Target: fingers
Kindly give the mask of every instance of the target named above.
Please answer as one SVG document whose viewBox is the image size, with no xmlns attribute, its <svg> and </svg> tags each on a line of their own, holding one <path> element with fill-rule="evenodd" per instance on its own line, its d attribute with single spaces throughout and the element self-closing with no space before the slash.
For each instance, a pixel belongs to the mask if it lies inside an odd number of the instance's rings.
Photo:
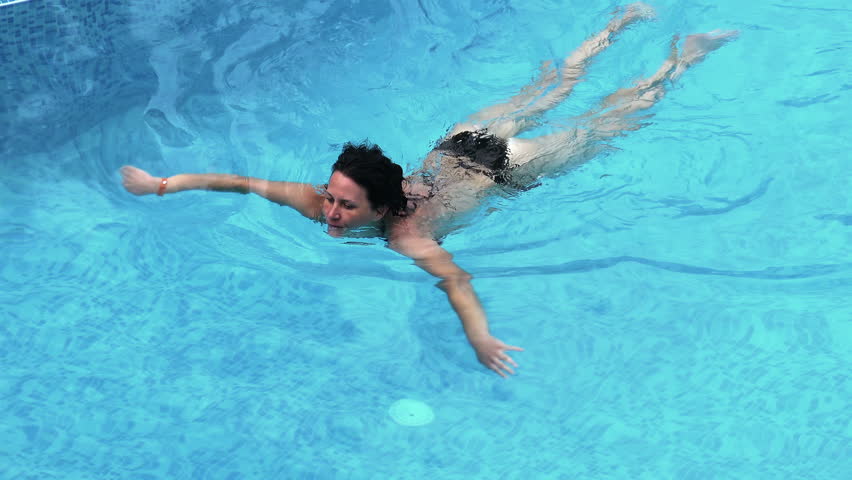
<svg viewBox="0 0 852 480">
<path fill-rule="evenodd" d="M 517 367 L 518 367 L 518 364 L 509 356 L 505 354 L 503 354 L 502 360 L 511 364 L 512 366 Z"/>
<path fill-rule="evenodd" d="M 125 177 L 134 173 L 139 170 L 139 169 L 130 165 L 125 165 L 120 168 L 119 171 Z"/>
<path fill-rule="evenodd" d="M 489 349 L 489 352 L 481 352 L 480 361 L 488 368 L 492 370 L 504 378 L 507 378 L 507 374 L 515 375 L 515 371 L 512 367 L 518 368 L 519 366 L 505 351 L 523 351 L 524 349 L 520 347 L 506 344 L 494 338 L 494 342 Z"/>
<path fill-rule="evenodd" d="M 502 362 L 497 360 L 490 365 L 489 364 L 489 368 L 504 378 L 507 378 L 506 372 L 505 374 L 504 371 L 509 373 L 513 375 L 515 374 L 514 370 L 513 370 Z"/>
<path fill-rule="evenodd" d="M 499 374 L 502 378 L 507 378 L 506 372 L 512 375 L 515 375 L 515 371 L 509 366 L 505 362 L 509 362 L 513 367 L 518 367 L 518 365 L 512 358 L 505 354 L 501 354 L 501 358 L 493 358 L 488 367 L 492 370 Z"/>
<path fill-rule="evenodd" d="M 515 374 L 515 371 L 510 367 L 506 365 L 503 361 L 497 360 L 496 363 L 500 366 L 498 367 L 513 375 Z"/>
</svg>

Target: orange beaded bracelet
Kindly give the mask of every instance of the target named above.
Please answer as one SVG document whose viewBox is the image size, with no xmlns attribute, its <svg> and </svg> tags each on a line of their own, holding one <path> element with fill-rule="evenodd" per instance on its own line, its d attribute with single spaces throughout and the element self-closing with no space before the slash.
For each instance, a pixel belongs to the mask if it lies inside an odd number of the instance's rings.
<svg viewBox="0 0 852 480">
<path fill-rule="evenodd" d="M 162 178 L 158 189 L 157 194 L 159 196 L 163 196 L 165 192 L 168 183 L 168 179 L 166 178 Z"/>
</svg>

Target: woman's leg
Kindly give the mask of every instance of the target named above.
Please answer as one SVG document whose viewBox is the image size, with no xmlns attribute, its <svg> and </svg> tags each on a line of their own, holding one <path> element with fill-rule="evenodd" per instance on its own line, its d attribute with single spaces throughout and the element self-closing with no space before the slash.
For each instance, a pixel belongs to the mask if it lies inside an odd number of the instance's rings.
<svg viewBox="0 0 852 480">
<path fill-rule="evenodd" d="M 537 117 L 558 104 L 567 97 L 581 78 L 589 61 L 612 43 L 616 34 L 638 20 L 652 18 L 654 13 L 651 8 L 642 3 L 635 3 L 626 7 L 623 14 L 612 19 L 604 29 L 585 41 L 565 59 L 559 73 L 548 61 L 543 64 L 538 77 L 533 83 L 523 88 L 520 92 L 503 103 L 491 106 L 473 114 L 464 122 L 453 126 L 448 137 L 464 131 L 485 128 L 491 133 L 502 138 L 510 138 L 537 125 Z"/>
<path fill-rule="evenodd" d="M 640 118 L 631 115 L 652 106 L 664 96 L 668 84 L 678 80 L 687 69 L 703 60 L 705 56 L 736 37 L 737 31 L 718 31 L 708 32 L 710 33 L 690 35 L 684 41 L 680 56 L 676 47 L 677 37 L 673 39 L 670 55 L 654 75 L 638 82 L 634 87 L 620 90 L 609 96 L 602 102 L 601 107 L 590 114 L 584 115 L 593 117 L 592 128 L 601 139 L 617 136 L 626 131 L 636 130 L 641 127 Z"/>
<path fill-rule="evenodd" d="M 587 161 L 608 147 L 604 141 L 642 127 L 641 119 L 633 114 L 651 107 L 665 95 L 668 84 L 675 81 L 690 67 L 700 62 L 709 53 L 736 37 L 736 32 L 714 32 L 692 35 L 686 37 L 680 55 L 676 46 L 677 36 L 673 41 L 670 55 L 653 75 L 636 83 L 634 87 L 622 89 L 605 98 L 599 107 L 582 116 L 585 125 L 571 130 L 529 139 L 509 138 L 510 164 L 520 168 L 518 174 L 537 176 L 556 173 Z"/>
</svg>

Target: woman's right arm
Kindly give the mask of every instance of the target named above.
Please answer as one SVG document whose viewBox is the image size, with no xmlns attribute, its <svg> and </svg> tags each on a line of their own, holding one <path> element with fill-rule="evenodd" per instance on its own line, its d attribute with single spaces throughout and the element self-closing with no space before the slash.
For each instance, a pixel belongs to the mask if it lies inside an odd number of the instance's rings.
<svg viewBox="0 0 852 480">
<path fill-rule="evenodd" d="M 314 186 L 309 184 L 273 181 L 230 174 L 181 174 L 169 177 L 163 186 L 163 178 L 154 177 L 143 170 L 132 166 L 125 166 L 120 169 L 125 189 L 136 195 L 144 195 L 158 193 L 160 188 L 163 187 L 163 195 L 188 190 L 205 190 L 243 193 L 255 193 L 278 204 L 290 207 L 307 217 L 316 219 L 320 217 L 323 197 Z"/>
</svg>

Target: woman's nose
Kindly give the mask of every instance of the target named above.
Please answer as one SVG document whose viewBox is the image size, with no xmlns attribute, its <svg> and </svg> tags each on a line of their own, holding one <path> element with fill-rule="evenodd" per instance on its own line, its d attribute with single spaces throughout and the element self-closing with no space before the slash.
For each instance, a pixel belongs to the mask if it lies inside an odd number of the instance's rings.
<svg viewBox="0 0 852 480">
<path fill-rule="evenodd" d="M 336 205 L 332 205 L 329 209 L 327 216 L 331 218 L 337 218 L 339 215 L 339 207 Z"/>
</svg>

